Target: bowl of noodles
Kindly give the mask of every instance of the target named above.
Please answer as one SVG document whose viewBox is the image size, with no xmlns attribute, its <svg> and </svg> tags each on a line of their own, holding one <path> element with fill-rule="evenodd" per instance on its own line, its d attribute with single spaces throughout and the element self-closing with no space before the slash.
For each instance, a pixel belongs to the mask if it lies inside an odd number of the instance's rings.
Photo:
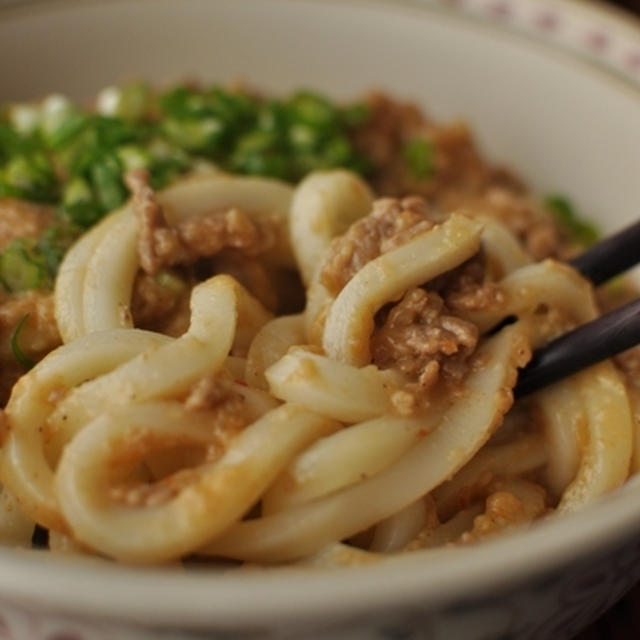
<svg viewBox="0 0 640 640">
<path fill-rule="evenodd" d="M 638 296 L 632 274 L 595 287 L 568 264 L 570 259 L 637 216 L 640 115 L 640 29 L 611 12 L 574 2 L 478 3 L 288 0 L 9 2 L 0 8 L 0 457 L 0 636 L 7 639 L 208 638 L 570 638 L 640 579 L 639 439 L 640 357 L 634 349 L 514 401 L 519 372 L 544 343 Z"/>
</svg>

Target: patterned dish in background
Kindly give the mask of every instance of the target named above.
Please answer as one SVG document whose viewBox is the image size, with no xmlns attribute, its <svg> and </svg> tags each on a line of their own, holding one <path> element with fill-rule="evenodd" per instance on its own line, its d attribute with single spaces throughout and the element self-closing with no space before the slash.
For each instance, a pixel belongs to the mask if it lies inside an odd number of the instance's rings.
<svg viewBox="0 0 640 640">
<path fill-rule="evenodd" d="M 639 21 L 630 15 L 626 16 L 607 5 L 584 1 L 568 3 L 555 0 L 426 0 L 427 4 L 449 7 L 479 19 L 496 21 L 508 28 L 563 48 L 601 65 L 635 83 L 640 82 L 640 40 L 638 31 Z"/>
<path fill-rule="evenodd" d="M 36 97 L 54 90 L 87 97 L 104 85 L 134 74 L 163 84 L 187 75 L 222 81 L 240 76 L 274 92 L 305 84 L 347 97 L 376 85 L 422 102 L 439 118 L 466 116 L 487 156 L 511 165 L 541 192 L 566 191 L 584 212 L 611 230 L 634 218 L 640 198 L 640 28 L 584 3 L 543 0 L 461 0 L 388 2 L 297 0 L 184 0 L 179 4 L 166 0 L 66 1 L 0 4 L 0 101 Z M 474 548 L 420 552 L 372 566 L 331 570 L 280 570 L 222 575 L 214 571 L 124 568 L 101 562 L 5 550 L 0 552 L 0 638 L 15 640 L 142 640 L 148 638 L 305 638 L 394 639 L 569 638 L 606 609 L 640 578 L 640 482 L 637 478 L 593 508 L 534 527 L 531 531 Z"/>
</svg>

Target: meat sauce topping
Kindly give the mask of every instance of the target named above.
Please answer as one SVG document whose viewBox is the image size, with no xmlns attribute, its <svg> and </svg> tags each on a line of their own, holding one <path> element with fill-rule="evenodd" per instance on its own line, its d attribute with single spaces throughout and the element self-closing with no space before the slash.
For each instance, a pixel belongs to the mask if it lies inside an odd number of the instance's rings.
<svg viewBox="0 0 640 640">
<path fill-rule="evenodd" d="M 76 149 L 69 139 L 69 150 L 42 149 L 41 160 L 51 164 L 46 189 L 37 181 L 45 176 L 34 167 L 34 184 L 0 185 L 0 193 L 17 194 L 0 198 L 0 277 L 6 290 L 0 321 L 1 402 L 24 369 L 9 349 L 10 334 L 27 312 L 29 316 L 19 341 L 25 354 L 36 361 L 58 344 L 50 292 L 59 262 L 74 238 L 129 197 L 141 224 L 138 248 L 141 267 L 134 284 L 130 313 L 135 326 L 178 336 L 189 326 L 189 291 L 197 281 L 219 272 L 231 273 L 270 310 L 292 314 L 304 308 L 303 290 L 296 276 L 266 266 L 262 256 L 275 244 L 275 228 L 267 221 L 256 222 L 249 213 L 233 208 L 170 225 L 154 191 L 204 160 L 226 170 L 277 177 L 295 182 L 312 169 L 342 166 L 363 174 L 379 197 L 371 214 L 355 224 L 332 248 L 322 271 L 321 281 L 334 296 L 364 264 L 440 223 L 454 210 L 494 217 L 507 225 L 533 259 L 567 256 L 571 244 L 567 229 L 557 222 L 544 205 L 530 197 L 522 183 L 505 169 L 491 165 L 480 155 L 466 123 L 435 123 L 414 104 L 395 100 L 382 93 L 372 93 L 359 102 L 341 107 L 319 95 L 301 91 L 282 102 L 239 88 L 207 92 L 194 85 L 173 90 L 163 97 L 146 90 L 147 101 L 135 115 L 135 121 L 154 123 L 163 118 L 183 117 L 192 101 L 223 98 L 247 119 L 250 137 L 279 114 L 283 128 L 266 148 L 245 147 L 244 137 L 233 126 L 229 134 L 233 149 L 183 147 L 179 136 L 167 141 L 134 136 L 126 148 L 146 160 L 143 168 L 131 168 L 123 155 L 110 164 L 110 181 L 93 184 L 74 172 L 75 164 L 66 166 Z M 407 293 L 402 300 L 379 311 L 372 340 L 373 361 L 381 367 L 396 366 L 426 391 L 441 378 L 458 380 L 474 350 L 478 331 L 459 315 L 500 302 L 500 289 L 487 281 L 482 254 L 445 276 Z M 122 114 L 109 114 L 109 123 L 99 114 L 88 114 L 86 127 L 117 126 Z M 295 135 L 313 133 L 315 156 Z M 73 120 L 81 109 L 68 102 L 65 113 Z M 171 171 L 167 171 L 167 150 L 172 152 Z M 105 146 L 103 153 L 120 152 Z"/>
</svg>

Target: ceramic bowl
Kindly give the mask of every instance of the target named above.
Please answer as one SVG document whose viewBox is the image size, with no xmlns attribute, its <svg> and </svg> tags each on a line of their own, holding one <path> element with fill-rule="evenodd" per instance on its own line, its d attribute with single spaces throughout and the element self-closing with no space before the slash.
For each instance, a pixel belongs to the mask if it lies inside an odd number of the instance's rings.
<svg viewBox="0 0 640 640">
<path fill-rule="evenodd" d="M 609 231 L 636 217 L 640 195 L 640 27 L 592 4 L 544 0 L 451 0 L 447 2 L 336 0 L 103 0 L 40 2 L 0 2 L 0 101 L 35 98 L 57 90 L 84 99 L 105 85 L 134 76 L 164 85 L 191 76 L 220 83 L 241 77 L 269 91 L 282 92 L 301 86 L 317 88 L 339 98 L 353 97 L 374 86 L 422 103 L 436 119 L 466 118 L 487 157 L 516 169 L 538 193 L 562 192 L 571 197 L 581 211 Z M 327 570 L 280 569 L 226 574 L 220 571 L 170 568 L 142 569 L 120 567 L 97 560 L 65 558 L 30 551 L 0 550 L 0 638 L 15 640 L 298 638 L 396 639 L 569 638 L 606 609 L 640 578 L 640 479 L 636 478 L 582 513 L 548 520 L 526 532 L 471 548 L 415 553 L 373 566 Z"/>
</svg>

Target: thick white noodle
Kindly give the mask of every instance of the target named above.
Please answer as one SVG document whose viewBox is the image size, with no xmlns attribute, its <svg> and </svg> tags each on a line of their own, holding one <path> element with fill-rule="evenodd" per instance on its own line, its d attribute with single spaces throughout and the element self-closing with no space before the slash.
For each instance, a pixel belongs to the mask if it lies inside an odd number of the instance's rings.
<svg viewBox="0 0 640 640">
<path fill-rule="evenodd" d="M 352 172 L 339 170 L 312 173 L 300 182 L 294 194 L 291 206 L 290 229 L 291 243 L 303 282 L 308 287 L 321 262 L 324 253 L 329 246 L 333 238 L 346 232 L 351 224 L 371 211 L 373 200 L 371 190 L 365 182 Z"/>
<path fill-rule="evenodd" d="M 132 211 L 126 209 L 114 215 L 111 224 L 95 247 L 87 265 L 83 287 L 82 307 L 83 311 L 84 329 L 86 333 L 115 328 L 133 328 L 133 323 L 130 311 L 132 290 L 135 276 L 139 268 L 139 261 L 137 251 L 138 221 Z M 56 282 L 56 292 L 60 285 Z"/>
<path fill-rule="evenodd" d="M 579 323 L 587 322 L 598 315 L 591 284 L 570 267 L 553 260 L 545 260 L 543 262 L 527 265 L 507 275 L 499 284 L 505 300 L 494 308 L 465 312 L 465 318 L 477 325 L 482 334 L 496 326 L 505 318 L 509 316 L 524 317 L 533 313 L 543 305 L 559 310 Z M 542 334 L 541 339 L 547 341 L 551 336 Z M 534 322 L 531 327 L 535 329 L 542 323 Z"/>
<path fill-rule="evenodd" d="M 265 372 L 271 393 L 280 399 L 301 405 L 347 423 L 359 422 L 385 414 L 394 414 L 392 398 L 394 393 L 403 386 L 404 380 L 402 376 L 391 370 L 380 370 L 374 364 L 359 368 L 333 360 L 302 347 L 292 349 Z"/>
<path fill-rule="evenodd" d="M 30 547 L 33 533 L 35 528 L 35 521 L 23 512 L 18 501 L 12 493 L 4 487 L 0 487 L 0 544 L 14 547 L 18 546 L 23 547 Z"/>
<path fill-rule="evenodd" d="M 316 553 L 290 564 L 296 567 L 304 567 L 327 568 L 355 566 L 361 566 L 379 562 L 385 560 L 385 555 L 372 552 L 341 543 L 331 543 Z"/>
<path fill-rule="evenodd" d="M 512 403 L 511 389 L 516 379 L 516 367 L 523 365 L 528 357 L 527 341 L 518 324 L 505 329 L 485 343 L 479 350 L 484 367 L 469 374 L 464 395 L 451 400 L 451 406 L 436 429 L 420 441 L 396 463 L 372 477 L 336 493 L 270 516 L 238 523 L 201 550 L 206 553 L 264 562 L 273 562 L 295 559 L 318 551 L 331 542 L 340 541 L 390 516 L 415 501 L 454 474 L 472 458 L 488 439 Z"/>
<path fill-rule="evenodd" d="M 232 208 L 239 209 L 258 222 L 275 223 L 276 241 L 275 245 L 265 256 L 272 264 L 295 268 L 295 260 L 289 238 L 289 217 L 294 190 L 289 184 L 270 178 L 210 173 L 204 173 L 182 180 L 160 192 L 158 198 L 169 224 L 175 224 L 216 211 L 224 211 Z"/>
<path fill-rule="evenodd" d="M 58 431 L 57 440 L 63 444 L 95 417 L 113 406 L 161 398 L 175 398 L 187 392 L 192 384 L 203 376 L 221 368 L 234 342 L 235 327 L 239 318 L 247 315 L 258 303 L 230 276 L 218 275 L 193 288 L 191 299 L 192 316 L 189 330 L 181 337 L 173 340 L 159 334 L 134 330 L 115 330 L 90 334 L 55 350 L 16 384 L 6 410 L 12 428 L 3 449 L 2 480 L 20 500 L 26 512 L 43 525 L 65 531 L 65 526 L 59 514 L 58 502 L 51 486 L 51 468 L 45 457 L 43 428 L 47 420 L 50 427 Z M 245 333 L 252 324 L 256 331 L 255 318 L 245 324 Z M 55 401 L 57 396 L 63 396 L 57 407 Z"/>
<path fill-rule="evenodd" d="M 56 321 L 64 344 L 87 333 L 84 324 L 84 283 L 89 263 L 97 246 L 117 223 L 121 218 L 129 215 L 128 211 L 124 210 L 108 216 L 89 231 L 81 236 L 67 252 L 61 264 L 56 278 L 54 300 Z"/>
<path fill-rule="evenodd" d="M 511 442 L 499 445 L 487 445 L 465 466 L 450 480 L 444 483 L 433 491 L 432 495 L 437 505 L 438 515 L 442 521 L 448 521 L 467 502 L 475 500 L 474 496 L 481 494 L 489 482 L 496 478 L 514 477 L 541 469 L 547 461 L 547 454 L 543 437 L 535 432 L 519 436 Z"/>
<path fill-rule="evenodd" d="M 588 438 L 587 416 L 578 390 L 572 379 L 561 381 L 537 393 L 535 401 L 542 420 L 547 453 L 547 465 L 545 471 L 545 483 L 554 498 L 558 500 L 567 487 L 575 477 L 579 466 L 581 454 L 581 442 Z"/>
<path fill-rule="evenodd" d="M 48 532 L 48 548 L 52 553 L 65 554 L 78 554 L 83 555 L 87 553 L 87 550 L 75 541 L 70 535 L 53 530 Z"/>
<path fill-rule="evenodd" d="M 497 280 L 518 269 L 530 263 L 531 260 L 514 236 L 505 225 L 487 216 L 478 216 L 474 218 L 483 224 L 482 239 L 482 245 L 487 257 L 487 267 L 491 278 Z"/>
<path fill-rule="evenodd" d="M 4 415 L 8 425 L 0 456 L 0 543 L 28 546 L 36 521 L 51 530 L 52 549 L 90 550 L 128 563 L 170 562 L 194 552 L 258 562 L 366 563 L 386 552 L 475 540 L 526 524 L 546 513 L 545 490 L 522 477 L 542 477 L 561 513 L 576 510 L 621 484 L 640 464 L 640 391 L 626 389 L 621 373 L 608 360 L 532 396 L 534 416 L 491 440 L 511 405 L 517 373 L 534 348 L 570 326 L 587 322 L 598 314 L 591 284 L 569 267 L 550 259 L 534 265 L 507 228 L 493 219 L 456 212 L 444 222 L 368 262 L 334 297 L 320 282 L 322 260 L 333 239 L 372 209 L 372 194 L 364 182 L 349 172 L 338 170 L 311 174 L 296 189 L 275 180 L 200 172 L 157 194 L 170 225 L 233 207 L 275 228 L 276 246 L 264 256 L 270 267 L 298 267 L 307 290 L 305 314 L 275 318 L 231 276 L 217 275 L 192 289 L 190 329 L 178 339 L 133 329 L 130 308 L 133 284 L 138 268 L 139 221 L 130 202 L 85 234 L 67 253 L 55 286 L 55 314 L 65 345 L 53 351 L 15 385 Z M 455 389 L 442 384 L 426 409 L 413 416 L 402 415 L 403 375 L 371 365 L 370 339 L 378 309 L 467 261 L 482 247 L 486 255 L 487 279 L 500 289 L 493 305 L 463 313 L 483 335 L 463 385 Z M 218 375 L 242 401 L 244 421 L 227 421 L 225 404 L 209 409 L 183 403 L 197 381 L 215 385 Z M 350 548 L 340 542 L 372 530 L 371 553 Z M 509 517 L 495 519 L 495 505 L 503 500 L 515 507 Z M 521 320 L 487 338 L 488 332 L 510 315 Z M 242 521 L 260 499 L 260 516 Z M 217 387 L 206 388 L 214 402 Z"/>
<path fill-rule="evenodd" d="M 320 267 L 316 272 L 307 290 L 306 303 L 304 314 L 304 323 L 306 339 L 306 343 L 314 346 L 321 347 L 326 315 L 335 298 L 329 291 L 321 281 L 321 271 Z"/>
<path fill-rule="evenodd" d="M 123 208 L 109 216 L 85 235 L 70 249 L 61 265 L 54 292 L 56 320 L 64 343 L 90 332 L 131 326 L 130 301 L 134 279 L 139 267 L 137 248 L 139 223 L 130 201 Z M 212 212 L 235 208 L 240 209 L 258 220 L 275 223 L 276 246 L 264 257 L 275 264 L 291 266 L 295 264 L 288 237 L 288 218 L 293 188 L 277 180 L 206 173 L 194 175 L 158 193 L 158 199 L 169 223 L 174 224 Z"/>
<path fill-rule="evenodd" d="M 629 383 L 627 386 L 631 404 L 632 416 L 634 428 L 634 443 L 632 459 L 631 472 L 636 474 L 640 469 L 640 389 Z"/>
<path fill-rule="evenodd" d="M 245 374 L 246 382 L 252 386 L 265 390 L 269 388 L 265 375 L 265 371 L 287 353 L 291 346 L 305 344 L 304 325 L 302 314 L 288 316 L 280 316 L 266 323 L 256 334 L 254 339 L 251 343 L 247 356 Z"/>
<path fill-rule="evenodd" d="M 241 317 L 248 318 L 243 330 L 258 330 L 253 321 L 267 318 L 266 312 L 251 314 L 259 303 L 238 283 L 230 276 L 218 275 L 196 286 L 191 293 L 191 323 L 186 333 L 154 350 L 146 351 L 115 369 L 74 389 L 60 404 L 51 419 L 65 423 L 59 427 L 76 431 L 95 417 L 115 405 L 130 404 L 160 398 L 175 398 L 187 392 L 193 383 L 206 374 L 214 372 L 221 368 L 234 343 L 236 325 Z"/>
<path fill-rule="evenodd" d="M 423 284 L 459 265 L 477 252 L 480 245 L 481 224 L 461 215 L 453 214 L 447 221 L 424 233 L 418 235 L 406 243 L 372 260 L 356 273 L 337 296 L 328 313 L 323 335 L 323 347 L 328 356 L 336 360 L 357 366 L 370 364 L 369 340 L 374 326 L 374 315 L 384 304 L 397 300 L 409 289 Z"/>
<path fill-rule="evenodd" d="M 575 478 L 563 493 L 557 512 L 561 513 L 573 511 L 584 506 L 609 491 L 622 484 L 628 476 L 631 462 L 634 429 L 628 395 L 620 374 L 611 361 L 605 361 L 575 375 L 575 380 L 579 390 L 581 400 L 586 411 L 588 425 L 587 429 L 588 437 L 583 447 L 581 461 Z"/>
<path fill-rule="evenodd" d="M 3 482 L 19 499 L 23 509 L 43 526 L 64 531 L 65 526 L 59 514 L 57 500 L 52 487 L 52 470 L 45 456 L 44 430 L 48 419 L 56 406 L 52 400 L 78 385 L 99 376 L 136 356 L 145 350 L 166 343 L 168 337 L 144 331 L 119 329 L 90 334 L 54 350 L 16 383 L 6 409 L 11 429 L 3 446 L 0 459 L 0 474 Z"/>
<path fill-rule="evenodd" d="M 479 501 L 474 503 L 468 507 L 459 510 L 448 520 L 442 524 L 435 526 L 428 526 L 418 533 L 417 537 L 406 545 L 406 550 L 428 549 L 454 543 L 466 532 L 472 529 L 476 517 L 480 515 L 484 512 L 484 503 Z"/>
<path fill-rule="evenodd" d="M 110 476 L 106 471 L 123 461 L 134 464 L 152 451 L 181 444 L 203 444 L 214 426 L 206 412 L 186 412 L 179 403 L 147 403 L 120 409 L 98 417 L 72 440 L 63 453 L 56 476 L 56 489 L 65 499 L 61 506 L 75 537 L 92 548 L 120 560 L 141 563 L 160 562 L 180 557 L 226 529 L 249 509 L 292 457 L 311 442 L 336 428 L 333 421 L 295 406 L 284 405 L 269 412 L 249 426 L 232 440 L 227 450 L 219 460 L 190 470 L 186 479 L 179 478 L 176 490 L 170 492 L 166 500 L 131 507 L 104 498 L 109 495 Z"/>
<path fill-rule="evenodd" d="M 419 499 L 390 517 L 383 520 L 376 526 L 369 550 L 373 552 L 389 553 L 403 549 L 420 531 L 426 525 L 426 513 L 424 499 Z"/>
<path fill-rule="evenodd" d="M 295 458 L 279 478 L 265 494 L 263 502 L 263 513 L 269 514 L 302 504 L 352 485 L 374 475 L 395 462 L 440 422 L 443 412 L 441 408 L 431 410 L 427 416 L 410 418 L 383 416 L 345 428 L 316 442 Z"/>
<path fill-rule="evenodd" d="M 586 442 L 582 447 L 582 454 L 576 477 L 566 490 L 559 505 L 559 511 L 574 510 L 622 483 L 627 476 L 632 452 L 633 426 L 628 396 L 618 373 L 612 363 L 604 362 L 574 377 L 580 391 L 580 401 L 586 412 Z M 552 260 L 546 260 L 540 263 L 525 266 L 508 275 L 500 284 L 506 300 L 498 309 L 467 313 L 469 319 L 485 331 L 496 325 L 504 318 L 510 315 L 530 318 L 529 326 L 533 329 L 532 344 L 536 346 L 549 340 L 558 329 L 557 321 L 546 324 L 541 316 L 534 320 L 532 314 L 543 306 L 559 311 L 565 319 L 580 325 L 594 319 L 598 313 L 591 284 L 570 267 Z M 552 448 L 555 429 L 547 429 L 547 434 L 551 439 L 547 447 Z M 562 458 L 568 465 L 572 465 L 570 449 L 565 448 L 566 457 Z M 557 481 L 562 484 L 567 478 Z"/>
</svg>

